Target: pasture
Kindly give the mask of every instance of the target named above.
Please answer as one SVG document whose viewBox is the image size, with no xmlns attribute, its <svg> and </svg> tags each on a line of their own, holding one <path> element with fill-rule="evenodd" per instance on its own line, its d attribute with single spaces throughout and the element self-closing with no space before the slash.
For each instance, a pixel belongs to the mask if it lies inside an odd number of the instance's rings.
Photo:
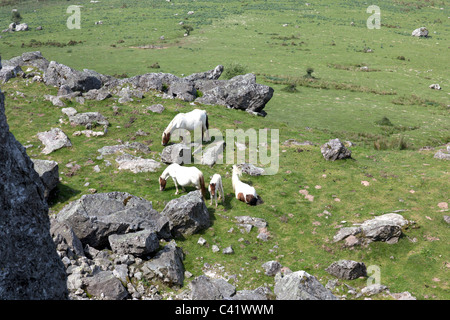
<svg viewBox="0 0 450 320">
<path fill-rule="evenodd" d="M 409 292 L 418 299 L 431 300 L 449 299 L 449 225 L 444 220 L 450 201 L 450 162 L 432 158 L 435 152 L 450 141 L 448 56 L 449 38 L 449 11 L 444 1 L 376 1 L 381 10 L 381 29 L 367 29 L 367 2 L 354 0 L 341 3 L 326 1 L 319 2 L 246 0 L 238 1 L 162 1 L 114 0 L 92 3 L 88 1 L 0 1 L 0 30 L 9 26 L 12 8 L 18 10 L 31 31 L 1 33 L 0 52 L 3 61 L 29 51 L 41 51 L 44 57 L 80 70 L 91 69 L 104 74 L 129 77 L 150 72 L 164 72 L 180 76 L 209 70 L 222 63 L 226 70 L 256 74 L 257 82 L 274 87 L 274 95 L 265 108 L 265 118 L 218 106 L 195 106 L 180 100 L 166 100 L 149 91 L 142 99 L 122 104 L 110 99 L 103 101 L 86 100 L 85 105 L 69 102 L 78 112 L 97 111 L 107 117 L 111 125 L 104 137 L 71 136 L 78 129 L 60 121 L 63 116 L 59 109 L 43 98 L 46 93 L 56 95 L 58 89 L 16 78 L 0 86 L 5 95 L 7 117 L 11 132 L 24 145 L 34 145 L 27 150 L 29 157 L 54 160 L 60 164 L 61 181 L 57 198 L 49 205 L 52 215 L 93 188 L 98 192 L 125 191 L 153 202 L 154 209 L 161 211 L 174 196 L 175 188 L 169 178 L 165 192 L 159 190 L 158 177 L 163 172 L 136 174 L 105 165 L 104 159 L 98 160 L 98 148 L 129 141 L 143 142 L 151 148 L 150 157 L 159 160 L 162 132 L 177 113 L 200 108 L 207 111 L 211 129 L 279 129 L 279 169 L 276 175 L 252 177 L 244 174 L 241 179 L 254 187 L 265 203 L 254 208 L 235 199 L 231 183 L 232 165 L 199 166 L 207 183 L 215 172 L 221 174 L 226 197 L 224 205 L 207 205 L 213 221 L 212 227 L 189 238 L 177 240 L 185 254 L 185 268 L 195 276 L 203 274 L 207 264 L 241 290 L 266 284 L 273 287 L 273 278 L 265 275 L 260 265 L 274 259 L 293 271 L 304 270 L 317 277 L 323 285 L 334 278 L 324 270 L 333 262 L 344 258 L 380 267 L 381 281 L 392 293 Z M 332 240 L 340 226 L 348 226 L 399 209 L 404 217 L 415 222 L 395 245 L 375 242 L 366 247 L 345 248 Z M 47 155 L 40 154 L 41 144 L 35 133 L 61 126 L 74 145 Z M 330 162 L 323 159 L 319 146 L 334 138 L 352 141 L 352 159 Z M 242 214 L 262 218 L 268 222 L 269 240 L 256 239 L 257 229 L 245 234 L 239 230 L 233 218 Z M 81 5 L 81 29 L 67 29 L 68 5 Z M 339 296 L 347 292 L 344 283 L 357 288 L 365 287 L 367 279 L 341 280 Z M 431 35 L 427 38 L 411 37 L 411 31 L 426 25 Z M 211 245 L 217 245 L 222 249 L 231 245 L 235 253 L 230 255 L 212 252 Z M 159 103 L 166 107 L 162 114 L 147 112 L 144 107 Z M 291 146 L 283 144 L 288 139 L 310 141 L 313 145 Z M 77 172 L 69 172 L 68 163 L 78 163 L 81 167 Z M 207 247 L 196 244 L 200 236 L 208 242 Z M 439 83 L 443 90 L 431 90 L 428 85 Z M 306 190 L 314 198 L 306 199 L 300 190 Z M 378 294 L 371 299 L 392 299 Z M 312 68 L 311 77 L 305 77 L 308 68 Z M 100 166 L 100 172 L 93 172 L 94 165 Z M 140 129 L 147 135 L 136 135 Z M 356 298 L 347 293 L 346 299 Z"/>
</svg>

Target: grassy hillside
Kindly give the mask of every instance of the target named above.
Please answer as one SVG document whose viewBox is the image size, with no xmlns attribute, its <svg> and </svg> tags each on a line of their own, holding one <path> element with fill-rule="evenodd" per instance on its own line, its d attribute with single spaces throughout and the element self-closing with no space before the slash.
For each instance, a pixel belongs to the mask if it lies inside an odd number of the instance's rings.
<svg viewBox="0 0 450 320">
<path fill-rule="evenodd" d="M 185 268 L 196 276 L 203 273 L 205 263 L 222 267 L 220 274 L 236 275 L 234 284 L 241 289 L 273 284 L 273 278 L 264 275 L 261 264 L 274 259 L 294 271 L 305 270 L 319 278 L 324 285 L 332 278 L 325 270 L 334 260 L 350 259 L 381 267 L 381 284 L 387 285 L 392 293 L 407 291 L 419 299 L 448 299 L 450 257 L 448 253 L 449 228 L 442 218 L 447 213 L 437 204 L 450 201 L 449 162 L 432 158 L 436 150 L 418 151 L 423 146 L 438 147 L 450 141 L 449 98 L 446 54 L 448 50 L 448 9 L 441 1 L 377 1 L 381 11 L 381 29 L 367 30 L 367 4 L 363 1 L 347 1 L 340 5 L 328 0 L 309 5 L 296 1 L 126 1 L 113 0 L 94 3 L 87 1 L 26 1 L 0 7 L 0 19 L 3 29 L 8 27 L 12 9 L 16 7 L 31 31 L 1 34 L 0 53 L 5 60 L 27 51 L 40 50 L 45 57 L 81 70 L 87 68 L 103 73 L 129 76 L 151 72 L 169 72 L 179 76 L 211 69 L 221 63 L 230 71 L 237 62 L 247 72 L 256 73 L 258 82 L 275 88 L 275 95 L 265 108 L 269 116 L 262 118 L 217 106 L 199 106 L 209 112 L 211 127 L 224 131 L 228 128 L 280 129 L 280 168 L 275 176 L 242 177 L 257 189 L 265 203 L 257 207 L 250 207 L 232 198 L 231 165 L 199 166 L 207 178 L 218 171 L 224 178 L 226 200 L 224 206 L 208 206 L 214 225 L 203 233 L 178 241 L 186 254 Z M 119 171 L 112 157 L 110 166 L 98 158 L 98 148 L 128 141 L 142 142 L 150 146 L 151 154 L 141 156 L 159 159 L 161 132 L 176 113 L 189 111 L 196 107 L 182 101 L 161 99 L 149 92 L 142 100 L 121 105 L 111 99 L 102 102 L 87 101 L 85 105 L 69 102 L 78 112 L 97 111 L 108 117 L 111 125 L 106 136 L 93 138 L 71 135 L 81 129 L 60 121 L 68 118 L 43 98 L 44 94 L 56 94 L 57 89 L 15 78 L 0 86 L 6 97 L 6 111 L 11 131 L 23 145 L 34 145 L 26 151 L 31 157 L 56 160 L 60 165 L 61 182 L 58 197 L 51 205 L 52 212 L 57 212 L 66 204 L 95 188 L 98 192 L 125 191 L 152 201 L 156 210 L 162 210 L 165 203 L 175 197 L 172 185 L 164 192 L 159 192 L 158 177 L 161 172 L 141 174 Z M 365 248 L 346 249 L 331 241 L 339 226 L 348 226 L 394 210 L 406 210 L 401 214 L 416 223 L 397 244 L 373 243 Z M 60 126 L 74 145 L 45 156 L 40 153 L 42 146 L 35 133 Z M 353 160 L 326 162 L 320 152 L 320 145 L 335 137 L 353 142 Z M 269 241 L 258 240 L 256 229 L 247 234 L 240 232 L 232 218 L 241 215 L 251 215 L 268 220 Z M 81 29 L 66 29 L 68 4 L 81 4 Z M 411 31 L 422 26 L 428 27 L 431 38 L 411 38 Z M 284 146 L 283 142 L 291 138 L 301 141 L 312 141 L 314 146 Z M 162 114 L 147 112 L 144 107 L 161 102 L 166 109 Z M 211 252 L 213 243 L 223 249 L 232 244 L 234 255 Z M 342 281 L 360 289 L 366 285 L 365 279 Z M 207 240 L 209 247 L 201 247 L 196 243 L 200 235 Z M 72 175 L 68 163 L 77 163 L 82 167 Z M 314 197 L 313 201 L 306 200 L 299 190 L 307 190 Z M 181 22 L 194 28 L 186 38 Z M 438 82 L 443 90 L 430 90 L 428 85 Z M 308 68 L 313 68 L 313 79 L 304 77 Z M 392 125 L 381 124 L 382 117 L 387 117 Z M 137 135 L 138 129 L 147 132 L 146 136 Z M 101 172 L 93 172 L 94 165 L 99 165 Z M 114 112 L 113 105 L 120 106 L 119 112 Z M 138 48 L 152 45 L 154 49 Z M 44 30 L 34 30 L 41 24 Z"/>
</svg>

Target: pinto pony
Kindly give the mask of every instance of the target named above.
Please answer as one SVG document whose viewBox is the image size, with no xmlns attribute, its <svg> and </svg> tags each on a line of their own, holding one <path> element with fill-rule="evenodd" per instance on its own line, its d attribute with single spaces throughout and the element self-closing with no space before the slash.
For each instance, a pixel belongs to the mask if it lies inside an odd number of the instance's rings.
<svg viewBox="0 0 450 320">
<path fill-rule="evenodd" d="M 208 118 L 206 111 L 198 109 L 194 109 L 193 111 L 186 113 L 180 113 L 175 116 L 169 124 L 164 131 L 162 135 L 162 145 L 167 145 L 170 140 L 170 137 L 174 130 L 179 129 L 185 129 L 193 132 L 196 127 L 201 127 L 202 131 L 202 140 L 205 138 L 208 142 L 210 139 L 208 132 L 209 127 Z"/>
<path fill-rule="evenodd" d="M 212 205 L 213 201 L 214 197 L 216 209 L 218 205 L 217 201 L 217 198 L 221 199 L 223 205 L 225 199 L 221 175 L 219 174 L 214 174 L 212 178 L 208 187 L 208 189 L 210 193 L 210 205 Z"/>
<path fill-rule="evenodd" d="M 181 166 L 177 163 L 173 163 L 166 168 L 163 172 L 159 178 L 160 191 L 164 191 L 166 186 L 167 179 L 170 177 L 173 179 L 176 189 L 175 195 L 179 193 L 178 186 L 179 184 L 181 186 L 183 191 L 186 191 L 184 187 L 192 185 L 201 191 L 204 200 L 205 199 L 206 191 L 203 173 L 195 167 L 187 167 Z"/>
<path fill-rule="evenodd" d="M 235 165 L 233 165 L 232 178 L 232 183 L 233 189 L 235 193 L 236 199 L 237 199 L 251 205 L 256 205 L 262 203 L 262 201 L 256 192 L 255 188 L 241 181 L 240 181 L 239 177 L 242 175 L 242 171 Z"/>
</svg>

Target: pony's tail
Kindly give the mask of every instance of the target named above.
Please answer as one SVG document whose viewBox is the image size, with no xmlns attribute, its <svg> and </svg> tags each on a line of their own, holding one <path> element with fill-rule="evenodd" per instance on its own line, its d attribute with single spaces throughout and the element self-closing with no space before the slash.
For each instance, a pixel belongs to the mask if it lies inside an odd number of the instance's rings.
<svg viewBox="0 0 450 320">
<path fill-rule="evenodd" d="M 200 189 L 204 200 L 206 200 L 206 191 L 204 177 L 202 173 L 199 178 Z"/>
<path fill-rule="evenodd" d="M 209 130 L 209 125 L 208 116 L 206 113 L 206 129 Z"/>
</svg>

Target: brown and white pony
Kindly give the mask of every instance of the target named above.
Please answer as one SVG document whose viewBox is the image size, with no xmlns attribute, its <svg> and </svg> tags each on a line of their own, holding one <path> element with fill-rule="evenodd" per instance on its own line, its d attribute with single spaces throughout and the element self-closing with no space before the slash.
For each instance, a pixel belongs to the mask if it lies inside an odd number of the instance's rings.
<svg viewBox="0 0 450 320">
<path fill-rule="evenodd" d="M 237 199 L 251 205 L 256 205 L 262 202 L 256 192 L 255 188 L 241 181 L 240 181 L 239 177 L 242 175 L 242 171 L 235 165 L 233 165 L 232 178 L 232 183 L 233 189 L 235 193 L 236 199 Z"/>
<path fill-rule="evenodd" d="M 217 200 L 222 200 L 222 205 L 224 202 L 224 198 L 225 200 L 221 175 L 219 174 L 214 174 L 212 178 L 208 187 L 208 189 L 210 193 L 210 205 L 212 205 L 213 201 L 214 197 L 216 209 L 218 205 Z"/>
<path fill-rule="evenodd" d="M 167 179 L 170 177 L 173 179 L 176 189 L 176 193 L 174 194 L 179 194 L 178 185 L 181 186 L 183 191 L 186 191 L 184 187 L 192 185 L 201 191 L 204 200 L 205 200 L 206 192 L 205 183 L 203 174 L 200 170 L 195 167 L 187 167 L 181 166 L 177 163 L 173 163 L 166 168 L 163 172 L 159 178 L 160 191 L 164 191 L 166 186 Z"/>
<path fill-rule="evenodd" d="M 179 129 L 185 129 L 189 131 L 194 131 L 194 129 L 201 126 L 202 132 L 202 140 L 204 139 L 209 142 L 210 138 L 208 132 L 209 127 L 208 118 L 206 111 L 198 109 L 195 109 L 190 112 L 186 113 L 180 113 L 175 116 L 169 124 L 164 131 L 162 135 L 162 145 L 167 145 L 174 130 Z"/>
</svg>

